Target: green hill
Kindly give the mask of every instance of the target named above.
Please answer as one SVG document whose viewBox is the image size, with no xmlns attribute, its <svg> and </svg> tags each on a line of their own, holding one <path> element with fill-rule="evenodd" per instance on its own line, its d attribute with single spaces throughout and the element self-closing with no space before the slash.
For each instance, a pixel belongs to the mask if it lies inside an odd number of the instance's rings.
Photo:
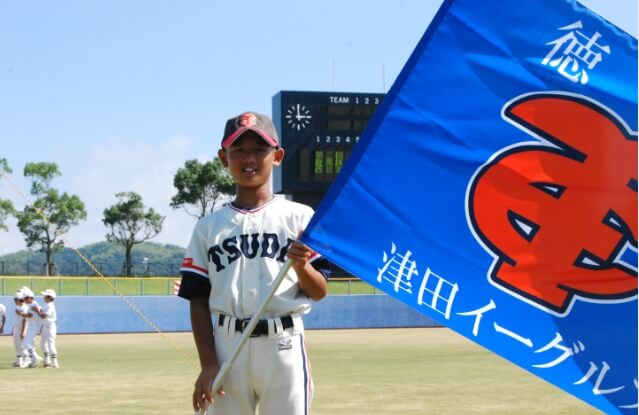
<svg viewBox="0 0 639 415">
<path fill-rule="evenodd" d="M 140 276 L 147 275 L 152 276 L 156 275 L 165 276 L 176 275 L 185 253 L 185 248 L 175 245 L 147 242 L 134 246 L 132 256 L 133 256 L 134 274 Z M 120 245 L 108 242 L 100 242 L 79 248 L 80 252 L 105 276 L 122 275 L 124 260 L 124 250 Z M 0 275 L 44 275 L 45 255 L 41 252 L 24 250 L 14 253 L 0 256 Z M 61 252 L 55 252 L 54 260 L 59 275 L 93 275 L 97 273 L 74 251 L 65 247 Z"/>
</svg>

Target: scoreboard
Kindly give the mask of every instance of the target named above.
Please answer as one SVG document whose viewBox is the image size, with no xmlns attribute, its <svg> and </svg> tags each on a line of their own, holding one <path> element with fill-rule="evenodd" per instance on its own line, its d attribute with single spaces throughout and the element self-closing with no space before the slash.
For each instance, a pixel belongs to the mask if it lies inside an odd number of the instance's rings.
<svg viewBox="0 0 639 415">
<path fill-rule="evenodd" d="M 344 165 L 376 109 L 380 104 L 385 94 L 364 93 L 281 91 L 273 97 L 273 119 L 280 141 L 286 152 L 282 165 L 274 171 L 274 179 L 273 186 L 276 193 L 292 194 L 294 201 L 296 193 L 314 194 L 321 193 L 314 198 L 319 200 Z"/>
</svg>

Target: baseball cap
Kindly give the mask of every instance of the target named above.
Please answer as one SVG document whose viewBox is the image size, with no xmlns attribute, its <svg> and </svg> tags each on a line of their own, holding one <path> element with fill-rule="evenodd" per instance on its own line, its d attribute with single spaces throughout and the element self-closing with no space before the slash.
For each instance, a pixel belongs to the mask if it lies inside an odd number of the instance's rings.
<svg viewBox="0 0 639 415">
<path fill-rule="evenodd" d="M 56 297 L 56 293 L 55 291 L 51 289 L 48 289 L 40 293 L 44 296 L 49 296 L 55 299 Z"/>
<path fill-rule="evenodd" d="M 18 290 L 15 294 L 14 299 L 20 300 L 24 300 L 24 294 L 22 290 Z"/>
<path fill-rule="evenodd" d="M 33 292 L 30 288 L 26 287 L 23 287 L 22 292 L 23 292 L 24 298 L 31 297 L 33 298 L 34 297 L 34 293 Z"/>
<path fill-rule="evenodd" d="M 226 124 L 223 138 L 221 144 L 223 149 L 227 148 L 239 137 L 245 132 L 251 130 L 258 134 L 270 145 L 274 147 L 278 147 L 278 137 L 272 120 L 266 115 L 249 111 L 238 115 L 229 119 Z"/>
</svg>

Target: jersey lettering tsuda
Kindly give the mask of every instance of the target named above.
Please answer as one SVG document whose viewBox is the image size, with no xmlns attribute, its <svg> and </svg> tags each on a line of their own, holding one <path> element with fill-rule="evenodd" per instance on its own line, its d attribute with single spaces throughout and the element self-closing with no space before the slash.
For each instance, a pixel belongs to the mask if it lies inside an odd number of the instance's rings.
<svg viewBox="0 0 639 415">
<path fill-rule="evenodd" d="M 237 317 L 251 316 L 269 291 L 272 283 L 278 274 L 287 258 L 286 254 L 291 244 L 306 227 L 313 215 L 313 210 L 308 206 L 281 198 L 276 198 L 254 210 L 243 210 L 228 204 L 199 221 L 196 226 L 180 271 L 192 273 L 208 279 L 211 286 L 209 301 L 210 309 Z M 267 313 L 277 316 L 307 312 L 310 308 L 310 300 L 300 292 L 295 271 L 291 269 L 270 302 Z M 311 261 L 317 260 L 320 256 L 315 254 Z"/>
<path fill-rule="evenodd" d="M 216 272 L 220 272 L 233 263 L 242 257 L 246 259 L 261 258 L 269 258 L 277 260 L 279 262 L 285 262 L 288 249 L 294 240 L 286 237 L 282 242 L 277 234 L 273 233 L 253 233 L 236 235 L 226 238 L 220 243 L 213 246 L 208 249 L 208 259 L 210 263 L 214 264 Z"/>
</svg>

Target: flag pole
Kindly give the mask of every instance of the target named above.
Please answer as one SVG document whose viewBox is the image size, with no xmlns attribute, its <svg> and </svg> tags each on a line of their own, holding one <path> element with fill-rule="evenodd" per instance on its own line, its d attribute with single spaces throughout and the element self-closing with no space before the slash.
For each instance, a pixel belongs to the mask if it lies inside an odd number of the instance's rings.
<svg viewBox="0 0 639 415">
<path fill-rule="evenodd" d="M 265 310 L 292 265 L 292 260 L 288 259 L 285 264 L 279 272 L 272 284 L 271 289 L 258 308 L 243 331 L 241 336 L 232 353 L 227 360 L 223 363 L 214 380 L 212 387 L 213 395 L 222 385 L 222 384 L 251 334 L 264 313 Z M 207 406 L 194 413 L 196 415 L 206 415 Z"/>
</svg>

